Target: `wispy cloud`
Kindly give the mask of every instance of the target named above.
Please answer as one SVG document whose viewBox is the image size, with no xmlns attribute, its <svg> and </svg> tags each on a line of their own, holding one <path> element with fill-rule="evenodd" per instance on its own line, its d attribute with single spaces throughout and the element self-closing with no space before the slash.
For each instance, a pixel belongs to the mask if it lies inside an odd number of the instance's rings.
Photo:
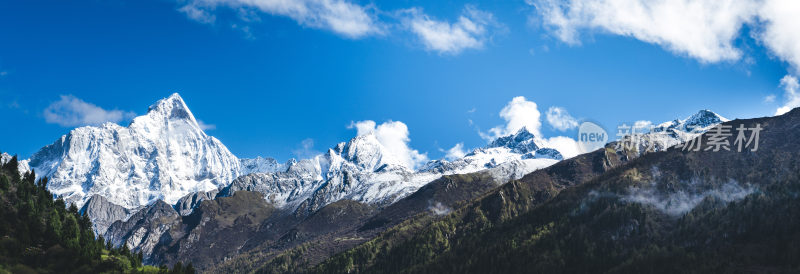
<svg viewBox="0 0 800 274">
<path fill-rule="evenodd" d="M 220 9 L 224 8 L 235 10 L 256 11 L 262 14 L 282 16 L 290 18 L 301 25 L 313 28 L 325 29 L 349 38 L 359 38 L 383 32 L 382 26 L 376 20 L 372 9 L 346 0 L 296 0 L 292 1 L 274 0 L 183 0 L 178 10 L 191 19 L 201 23 L 213 23 L 217 21 L 216 12 Z M 252 12 L 244 12 L 252 17 Z"/>
<path fill-rule="evenodd" d="M 735 61 L 742 57 L 742 51 L 735 46 L 735 41 L 742 33 L 743 26 L 748 25 L 752 36 L 764 44 L 774 55 L 787 62 L 797 71 L 800 65 L 800 21 L 796 18 L 800 11 L 800 2 L 792 0 L 704 0 L 688 1 L 684 0 L 668 1 L 633 0 L 527 0 L 528 4 L 536 8 L 539 16 L 533 16 L 532 20 L 538 20 L 560 40 L 573 45 L 580 44 L 582 31 L 594 31 L 632 37 L 645 42 L 659 45 L 670 51 L 706 62 Z"/>
<path fill-rule="evenodd" d="M 558 130 L 563 131 L 576 128 L 578 125 L 578 121 L 567 112 L 567 110 L 561 107 L 556 107 L 554 106 L 549 108 L 546 114 L 546 118 L 549 124 L 554 128 Z"/>
<path fill-rule="evenodd" d="M 621 198 L 625 201 L 648 205 L 668 214 L 678 216 L 685 214 L 693 209 L 709 196 L 720 200 L 726 203 L 743 199 L 748 195 L 758 190 L 750 185 L 741 185 L 733 181 L 724 184 L 719 187 L 705 190 L 693 189 L 682 189 L 672 190 L 665 193 L 659 190 L 654 183 L 642 188 L 629 188 L 627 194 Z"/>
<path fill-rule="evenodd" d="M 437 20 L 426 14 L 419 8 L 412 8 L 401 12 L 404 14 L 403 25 L 418 37 L 427 50 L 434 51 L 445 54 L 457 54 L 467 49 L 481 49 L 492 36 L 494 30 L 500 26 L 494 18 L 493 14 L 468 5 L 464 9 L 461 16 L 456 21 L 452 23 L 445 21 Z"/>
<path fill-rule="evenodd" d="M 639 130 L 649 130 L 652 125 L 653 127 L 653 122 L 648 120 L 641 120 L 634 122 L 634 123 L 633 127 Z"/>
<path fill-rule="evenodd" d="M 461 14 L 455 21 L 439 20 L 427 14 L 419 7 L 414 7 L 392 11 L 380 11 L 376 5 L 361 5 L 352 0 L 296 0 L 292 1 L 276 0 L 176 0 L 179 4 L 178 11 L 190 19 L 203 24 L 217 24 L 227 18 L 219 14 L 223 10 L 232 11 L 237 15 L 233 22 L 227 22 L 232 29 L 242 31 L 247 39 L 253 39 L 257 36 L 249 26 L 260 21 L 261 16 L 277 16 L 288 17 L 302 26 L 330 31 L 347 38 L 358 39 L 366 37 L 387 35 L 391 31 L 413 35 L 427 50 L 443 54 L 456 55 L 468 49 L 482 49 L 496 33 L 506 29 L 497 21 L 492 13 L 478 9 L 471 5 L 466 5 Z"/>
<path fill-rule="evenodd" d="M 135 113 L 126 111 L 116 110 L 106 110 L 93 104 L 84 101 L 71 95 L 61 95 L 60 100 L 52 103 L 44 110 L 43 114 L 47 123 L 57 124 L 64 127 L 69 127 L 87 125 L 98 125 L 107 122 L 119 123 L 121 121 L 133 118 Z"/>
<path fill-rule="evenodd" d="M 320 152 L 315 150 L 314 147 L 314 140 L 310 138 L 308 138 L 301 141 L 300 146 L 292 151 L 293 154 L 300 159 L 304 159 L 311 158 L 315 156 L 320 154 Z"/>
<path fill-rule="evenodd" d="M 446 152 L 445 159 L 449 160 L 451 161 L 456 159 L 463 158 L 466 154 L 463 143 L 458 143 L 451 148 L 445 151 Z"/>
<path fill-rule="evenodd" d="M 216 129 L 216 125 L 214 124 L 208 124 L 204 122 L 201 120 L 197 120 L 197 122 L 200 128 L 201 129 L 205 131 L 208 130 L 214 130 Z"/>
<path fill-rule="evenodd" d="M 800 85 L 797 78 L 793 76 L 787 75 L 780 80 L 780 85 L 785 91 L 784 98 L 785 96 L 786 101 L 784 105 L 777 109 L 775 115 L 780 115 L 788 112 L 792 109 L 800 106 Z"/>
<path fill-rule="evenodd" d="M 438 216 L 447 215 L 453 210 L 440 202 L 437 202 L 429 201 L 429 205 L 428 210 L 429 210 L 434 214 Z"/>
</svg>

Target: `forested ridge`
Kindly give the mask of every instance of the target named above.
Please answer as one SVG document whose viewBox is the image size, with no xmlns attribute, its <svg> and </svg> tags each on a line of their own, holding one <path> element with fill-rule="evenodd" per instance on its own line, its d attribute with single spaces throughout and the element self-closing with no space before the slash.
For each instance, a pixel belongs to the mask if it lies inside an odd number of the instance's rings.
<svg viewBox="0 0 800 274">
<path fill-rule="evenodd" d="M 34 172 L 19 174 L 17 157 L 15 156 L 5 163 L 0 164 L 0 273 L 195 273 L 191 265 L 184 267 L 178 263 L 171 270 L 164 266 L 158 267 L 142 265 L 142 255 L 130 252 L 125 245 L 115 248 L 106 243 L 102 236 L 95 237 L 90 219 L 84 214 L 80 214 L 78 208 L 73 204 L 67 206 L 61 198 L 55 199 L 47 189 L 48 178 L 37 179 Z"/>
<path fill-rule="evenodd" d="M 800 140 L 800 110 L 795 110 L 784 116 L 728 122 L 753 127 L 757 124 L 765 127 L 758 151 L 709 151 L 691 152 L 678 149 L 649 154 L 608 170 L 601 175 L 549 196 L 546 201 L 515 214 L 508 214 L 508 208 L 517 208 L 531 200 L 528 189 L 535 188 L 531 177 L 560 167 L 556 165 L 505 185 L 494 192 L 424 227 L 415 229 L 415 222 L 398 225 L 375 239 L 336 255 L 319 265 L 301 270 L 305 272 L 324 273 L 606 273 L 726 273 L 749 272 L 800 273 L 800 167 L 800 146 L 790 140 Z M 614 152 L 606 149 L 607 156 Z"/>
</svg>

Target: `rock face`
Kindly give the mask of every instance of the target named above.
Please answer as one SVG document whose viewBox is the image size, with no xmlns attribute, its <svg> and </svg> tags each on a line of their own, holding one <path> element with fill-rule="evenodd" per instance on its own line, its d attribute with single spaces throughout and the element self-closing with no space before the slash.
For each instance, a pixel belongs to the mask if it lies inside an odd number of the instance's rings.
<svg viewBox="0 0 800 274">
<path fill-rule="evenodd" d="M 186 216 L 192 213 L 192 212 L 202 201 L 207 200 L 213 200 L 216 196 L 218 192 L 217 190 L 213 190 L 208 192 L 202 191 L 188 194 L 177 201 L 173 208 L 182 216 Z"/>
<path fill-rule="evenodd" d="M 87 214 L 88 216 L 92 216 L 92 227 L 94 231 L 99 232 L 97 235 L 102 235 L 113 222 L 125 219 L 130 214 L 130 210 L 110 202 L 107 199 L 100 195 L 95 194 L 88 200 L 80 210 L 80 214 Z"/>
<path fill-rule="evenodd" d="M 501 137 L 493 141 L 488 147 L 505 147 L 510 148 L 512 152 L 520 154 L 525 154 L 529 152 L 535 151 L 541 147 L 537 145 L 535 141 L 537 136 L 534 136 L 527 128 L 523 127 L 516 133 L 512 135 Z"/>
<path fill-rule="evenodd" d="M 168 204 L 158 199 L 156 202 L 146 207 L 134 214 L 126 221 L 119 220 L 113 223 L 108 229 L 104 236 L 106 240 L 110 241 L 115 246 L 120 246 L 125 243 L 133 252 L 141 252 L 146 255 L 145 263 L 149 262 L 149 256 L 160 241 L 169 241 L 169 234 L 164 234 L 181 221 L 180 215 Z M 161 236 L 166 236 L 163 240 Z"/>
<path fill-rule="evenodd" d="M 187 216 L 181 216 L 169 205 L 162 201 L 158 201 L 134 214 L 126 221 L 116 221 L 108 230 L 104 236 L 116 246 L 125 244 L 134 252 L 143 252 L 145 263 L 158 264 L 166 262 L 174 263 L 175 257 L 192 258 L 197 262 L 207 263 L 222 259 L 255 237 L 270 234 L 269 229 L 261 231 L 261 223 L 274 212 L 274 208 L 268 204 L 259 193 L 242 191 L 230 197 L 221 197 L 215 200 L 204 200 Z"/>
</svg>

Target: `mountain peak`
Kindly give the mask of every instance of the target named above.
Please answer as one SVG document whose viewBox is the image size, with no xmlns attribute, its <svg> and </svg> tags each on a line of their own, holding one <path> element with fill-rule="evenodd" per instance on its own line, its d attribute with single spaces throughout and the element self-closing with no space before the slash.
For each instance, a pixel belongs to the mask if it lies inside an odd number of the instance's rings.
<svg viewBox="0 0 800 274">
<path fill-rule="evenodd" d="M 710 127 L 730 120 L 708 109 L 703 109 L 683 120 L 678 119 L 660 124 L 654 128 L 653 132 L 672 131 L 677 130 L 685 132 L 705 132 Z"/>
<path fill-rule="evenodd" d="M 691 116 L 687 119 L 687 122 L 695 120 L 701 120 L 705 119 L 712 120 L 719 122 L 724 122 L 730 120 L 714 112 L 707 109 L 703 109 Z"/>
<path fill-rule="evenodd" d="M 723 122 L 729 121 L 729 120 L 714 112 L 706 109 L 703 109 L 694 114 L 683 121 L 681 126 L 685 132 L 694 131 L 703 129 L 713 125 L 719 124 Z"/>
<path fill-rule="evenodd" d="M 148 108 L 148 116 L 159 116 L 170 119 L 182 119 L 191 121 L 196 123 L 195 118 L 182 98 L 178 93 L 174 93 L 166 98 L 161 99 L 152 105 Z"/>
<path fill-rule="evenodd" d="M 397 163 L 386 149 L 380 142 L 374 132 L 370 132 L 365 134 L 359 135 L 353 138 L 345 144 L 342 150 L 342 156 L 346 159 L 364 168 L 373 170 L 387 163 L 397 164 Z"/>
<path fill-rule="evenodd" d="M 506 147 L 512 149 L 512 151 L 522 154 L 537 150 L 539 147 L 534 143 L 536 136 L 532 133 L 525 127 L 522 127 L 514 134 L 498 138 L 491 143 L 488 147 Z"/>
</svg>

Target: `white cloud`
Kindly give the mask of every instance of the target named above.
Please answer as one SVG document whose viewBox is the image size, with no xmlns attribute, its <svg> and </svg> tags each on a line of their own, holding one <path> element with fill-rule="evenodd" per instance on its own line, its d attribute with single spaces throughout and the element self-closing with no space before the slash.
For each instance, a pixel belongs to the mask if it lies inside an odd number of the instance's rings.
<svg viewBox="0 0 800 274">
<path fill-rule="evenodd" d="M 582 151 L 576 140 L 572 138 L 564 136 L 557 136 L 546 138 L 541 134 L 540 129 L 541 125 L 540 118 L 540 113 L 535 102 L 529 101 L 524 96 L 514 97 L 500 112 L 500 116 L 506 120 L 506 124 L 495 127 L 489 130 L 489 134 L 478 131 L 481 137 L 490 142 L 499 137 L 506 136 L 513 134 L 523 127 L 527 128 L 544 147 L 551 148 L 558 150 L 565 159 L 573 157 L 586 152 Z M 564 110 L 564 114 L 568 114 Z"/>
<path fill-rule="evenodd" d="M 641 120 L 634 122 L 633 128 L 638 132 L 647 131 L 649 131 L 653 125 L 654 124 L 650 121 L 646 120 Z"/>
<path fill-rule="evenodd" d="M 121 121 L 135 117 L 135 113 L 118 110 L 105 110 L 93 104 L 84 101 L 71 95 L 61 95 L 60 100 L 50 104 L 43 112 L 46 122 L 57 124 L 64 127 L 80 126 L 85 125 L 98 125 L 107 122 L 119 123 Z"/>
<path fill-rule="evenodd" d="M 212 23 L 216 21 L 214 13 L 217 9 L 223 7 L 236 10 L 245 9 L 253 9 L 266 14 L 289 17 L 301 25 L 316 28 L 329 30 L 346 37 L 353 38 L 359 38 L 374 34 L 379 34 L 383 32 L 382 28 L 371 13 L 369 8 L 344 0 L 296 0 L 292 1 L 282 0 L 188 0 L 178 9 L 192 19 L 202 23 Z"/>
<path fill-rule="evenodd" d="M 177 10 L 183 13 L 189 18 L 195 21 L 206 24 L 213 24 L 216 20 L 216 16 L 209 11 L 203 8 L 198 7 L 194 2 L 181 7 Z"/>
<path fill-rule="evenodd" d="M 554 106 L 549 108 L 546 114 L 546 118 L 549 124 L 559 131 L 564 131 L 578 127 L 578 121 L 567 112 L 564 108 Z"/>
<path fill-rule="evenodd" d="M 489 141 L 491 141 L 499 137 L 510 135 L 515 133 L 524 127 L 536 136 L 541 138 L 540 130 L 541 126 L 540 117 L 540 113 L 535 102 L 529 101 L 523 96 L 519 96 L 514 98 L 500 111 L 500 116 L 506 121 L 506 125 L 501 125 L 490 129 L 488 133 L 480 132 L 481 137 Z"/>
<path fill-rule="evenodd" d="M 742 51 L 737 48 L 734 41 L 741 36 L 743 26 L 748 25 L 752 36 L 764 44 L 774 55 L 793 66 L 796 72 L 800 66 L 800 26 L 800 21 L 796 18 L 800 11 L 800 1 L 791 0 L 584 0 L 527 0 L 528 4 L 535 7 L 544 26 L 552 31 L 557 38 L 569 44 L 580 44 L 580 30 L 599 31 L 617 35 L 628 36 L 646 42 L 659 45 L 677 54 L 684 55 L 706 62 L 734 61 L 742 58 Z"/>
<path fill-rule="evenodd" d="M 775 101 L 776 97 L 776 95 L 772 94 L 765 96 L 763 100 L 764 103 L 773 103 Z"/>
<path fill-rule="evenodd" d="M 376 123 L 374 121 L 370 120 L 363 120 L 365 121 L 361 121 L 357 122 L 351 121 L 351 124 L 346 128 L 351 129 L 355 128 L 357 131 L 357 135 L 359 136 L 364 135 L 370 133 L 374 131 L 376 127 Z"/>
<path fill-rule="evenodd" d="M 800 107 L 800 84 L 798 84 L 798 80 L 795 76 L 786 75 L 781 79 L 780 84 L 781 87 L 784 88 L 785 92 L 786 103 L 781 107 L 777 109 L 775 115 L 781 115 L 790 111 L 794 108 Z"/>
<path fill-rule="evenodd" d="M 216 129 L 216 125 L 212 124 L 208 124 L 200 120 L 197 120 L 197 122 L 201 130 L 212 130 Z"/>
<path fill-rule="evenodd" d="M 373 133 L 376 137 L 379 143 L 393 156 L 408 167 L 414 169 L 428 161 L 427 155 L 419 152 L 409 147 L 410 138 L 409 137 L 409 131 L 407 125 L 399 121 L 388 121 L 376 126 L 376 122 L 369 120 L 354 122 L 347 128 L 356 128 L 358 136 Z"/>
<path fill-rule="evenodd" d="M 791 64 L 794 68 L 795 73 L 800 74 L 800 19 L 797 18 L 800 13 L 800 1 L 792 0 L 765 0 L 759 11 L 760 15 L 760 20 L 764 24 L 760 26 L 760 30 L 753 35 L 763 42 L 775 55 Z"/>
<path fill-rule="evenodd" d="M 582 151 L 580 147 L 575 139 L 564 136 L 556 136 L 549 138 L 543 140 L 543 145 L 549 148 L 553 148 L 559 151 L 565 159 L 574 157 L 587 151 Z"/>
<path fill-rule="evenodd" d="M 304 159 L 311 158 L 315 156 L 320 154 L 320 152 L 313 149 L 314 145 L 314 143 L 313 139 L 309 138 L 302 140 L 300 146 L 296 149 L 295 149 L 291 152 L 300 159 Z"/>
<path fill-rule="evenodd" d="M 464 150 L 464 144 L 462 143 L 458 143 L 453 147 L 451 148 L 446 151 L 445 159 L 449 160 L 450 161 L 457 159 L 462 158 L 467 154 Z"/>
<path fill-rule="evenodd" d="M 428 50 L 449 54 L 457 54 L 467 49 L 481 49 L 490 38 L 492 29 L 499 26 L 491 13 L 479 10 L 472 6 L 467 5 L 461 15 L 456 22 L 452 23 L 433 19 L 418 8 L 413 8 L 403 11 L 405 18 L 402 20 L 406 28 L 416 35 Z"/>
<path fill-rule="evenodd" d="M 733 46 L 733 39 L 738 36 L 742 24 L 752 19 L 755 9 L 753 1 L 721 0 L 703 0 L 697 1 L 677 0 L 528 0 L 541 14 L 544 25 L 551 28 L 559 39 L 570 44 L 580 44 L 579 31 L 583 29 L 596 29 L 618 35 L 629 36 L 650 43 L 657 44 L 673 52 L 687 55 L 705 62 L 716 62 L 726 60 L 736 60 L 741 56 L 741 52 Z"/>
<path fill-rule="evenodd" d="M 453 210 L 451 209 L 445 205 L 439 202 L 432 203 L 430 200 L 428 210 L 429 210 L 434 214 L 438 216 L 440 216 L 448 214 Z"/>
</svg>

